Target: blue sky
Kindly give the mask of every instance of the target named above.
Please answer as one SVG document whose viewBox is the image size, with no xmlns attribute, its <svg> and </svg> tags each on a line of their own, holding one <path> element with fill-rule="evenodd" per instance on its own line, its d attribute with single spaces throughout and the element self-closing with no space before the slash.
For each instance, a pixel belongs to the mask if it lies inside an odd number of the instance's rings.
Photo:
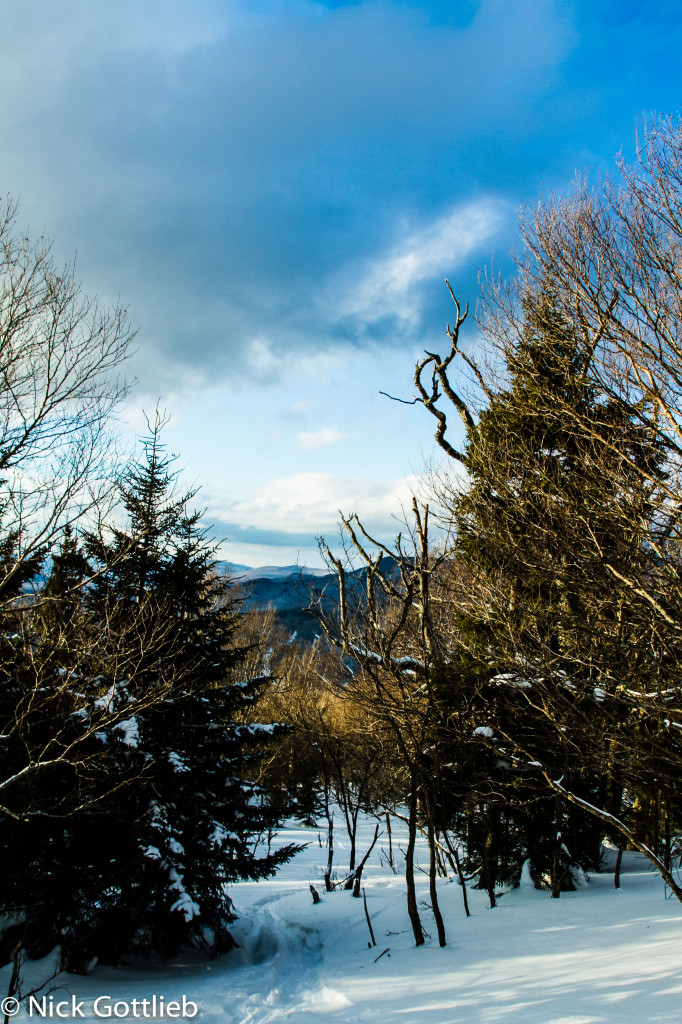
<svg viewBox="0 0 682 1024">
<path fill-rule="evenodd" d="M 430 424 L 419 410 L 387 401 L 379 390 L 410 396 L 413 360 L 423 346 L 442 345 L 451 305 L 443 280 L 447 275 L 461 299 L 476 303 L 478 271 L 492 260 L 504 271 L 517 236 L 517 210 L 543 193 L 567 190 L 575 173 L 607 173 L 618 150 L 633 151 L 635 122 L 650 112 L 673 112 L 682 106 L 682 11 L 678 2 L 478 0 L 445 3 L 279 0 L 4 0 L 0 52 L 0 189 L 21 198 L 23 223 L 54 238 L 60 258 L 78 252 L 78 272 L 87 290 L 107 301 L 124 300 L 139 331 L 132 371 L 139 381 L 126 414 L 130 432 L 143 427 L 142 411 L 160 400 L 174 417 L 166 433 L 169 446 L 180 454 L 187 483 L 196 485 L 228 559 L 249 564 L 315 562 L 315 535 L 334 535 L 339 510 L 359 513 L 382 538 L 399 529 L 394 519 L 433 453 Z"/>
</svg>

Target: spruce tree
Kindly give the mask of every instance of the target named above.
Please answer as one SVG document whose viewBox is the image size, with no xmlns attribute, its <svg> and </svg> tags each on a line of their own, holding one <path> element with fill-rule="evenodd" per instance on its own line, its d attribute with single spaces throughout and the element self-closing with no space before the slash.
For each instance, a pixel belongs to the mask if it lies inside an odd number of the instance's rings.
<svg viewBox="0 0 682 1024">
<path fill-rule="evenodd" d="M 177 497 L 174 492 L 175 473 L 160 441 L 159 419 L 145 441 L 143 461 L 131 470 L 122 493 L 129 521 L 127 530 L 116 530 L 112 544 L 105 546 L 91 538 L 90 548 L 103 573 L 92 594 L 93 609 L 116 608 L 153 641 L 149 659 L 142 658 L 135 676 L 125 686 L 137 698 L 148 688 L 166 690 L 166 697 L 112 730 L 112 739 L 125 745 L 124 757 L 139 764 L 140 782 L 124 792 L 116 810 L 121 830 L 109 853 L 119 875 L 117 948 L 104 952 L 111 959 L 132 948 L 151 948 L 174 954 L 189 943 L 222 952 L 234 944 L 228 928 L 234 916 L 226 886 L 237 879 L 266 877 L 293 854 L 291 848 L 260 855 L 254 849 L 257 836 L 275 824 L 273 815 L 248 778 L 251 758 L 257 758 L 268 729 L 246 724 L 249 708 L 263 684 L 261 680 L 240 680 L 239 666 L 246 652 L 236 644 L 237 610 L 225 578 L 217 570 L 213 549 L 201 524 L 201 514 L 187 510 L 193 494 Z"/>
<path fill-rule="evenodd" d="M 570 863 L 585 867 L 598 863 L 601 825 L 548 795 L 542 779 L 523 763 L 539 762 L 583 799 L 603 804 L 607 764 L 622 792 L 627 744 L 622 744 L 630 714 L 617 695 L 631 672 L 632 630 L 627 605 L 604 571 L 604 565 L 645 573 L 652 567 L 645 534 L 655 512 L 652 490 L 664 474 L 659 446 L 634 410 L 601 394 L 593 367 L 594 341 L 557 311 L 550 287 L 525 296 L 523 329 L 502 348 L 504 385 L 489 394 L 489 405 L 469 427 L 465 459 L 471 482 L 453 502 L 457 558 L 473 582 L 474 591 L 457 623 L 466 647 L 489 673 L 491 684 L 480 705 L 481 723 L 498 732 L 501 747 L 510 739 L 518 751 L 495 790 L 506 792 L 506 833 L 517 835 L 512 860 L 529 855 L 536 878 L 551 877 L 553 891 L 570 883 Z M 483 814 L 492 824 L 478 840 L 479 847 L 503 845 L 498 818 L 485 801 Z"/>
<path fill-rule="evenodd" d="M 85 747 L 92 756 L 92 771 L 62 779 L 61 818 L 36 816 L 18 826 L 32 884 L 3 887 L 3 906 L 25 920 L 24 934 L 61 943 L 63 963 L 68 970 L 86 971 L 95 959 L 117 963 L 127 954 L 155 949 L 171 956 L 187 945 L 222 953 L 233 946 L 229 925 L 235 917 L 227 886 L 238 879 L 266 877 L 294 853 L 291 847 L 268 853 L 257 850 L 258 837 L 277 823 L 265 796 L 249 781 L 256 773 L 251 769 L 273 729 L 251 724 L 249 709 L 264 681 L 239 678 L 244 653 L 236 639 L 239 612 L 224 576 L 219 571 L 200 514 L 186 508 L 193 495 L 176 496 L 174 472 L 160 441 L 159 421 L 144 444 L 143 458 L 130 471 L 121 491 L 128 526 L 112 528 L 108 536 L 88 535 L 85 553 L 70 535 L 54 558 L 40 607 L 41 650 L 54 680 L 70 679 L 62 691 L 61 720 L 76 708 L 72 729 L 89 730 Z M 52 779 L 46 797 L 54 796 L 57 780 Z M 92 731 L 99 715 L 103 726 Z"/>
</svg>

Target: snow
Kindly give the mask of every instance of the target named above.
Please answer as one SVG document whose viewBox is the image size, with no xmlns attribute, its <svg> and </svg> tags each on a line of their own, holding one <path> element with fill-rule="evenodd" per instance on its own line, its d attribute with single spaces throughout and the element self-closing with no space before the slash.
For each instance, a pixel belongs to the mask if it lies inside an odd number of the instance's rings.
<svg viewBox="0 0 682 1024">
<path fill-rule="evenodd" d="M 243 735 L 245 734 L 253 736 L 264 735 L 269 735 L 284 727 L 280 724 L 276 723 L 254 723 L 247 726 L 235 727 L 233 731 L 235 735 Z"/>
<path fill-rule="evenodd" d="M 558 899 L 534 889 L 526 868 L 521 887 L 503 895 L 494 910 L 489 909 L 486 894 L 468 887 L 472 917 L 464 917 L 461 888 L 450 880 L 438 880 L 449 945 L 439 950 L 428 902 L 428 880 L 417 871 L 418 896 L 423 923 L 432 938 L 420 950 L 414 947 L 405 905 L 403 866 L 405 824 L 393 818 L 393 855 L 400 874 L 387 867 L 387 838 L 380 839 L 362 874 L 377 945 L 370 947 L 362 900 L 343 890 L 325 893 L 322 876 L 327 856 L 323 829 L 292 824 L 281 832 L 278 842 L 307 842 L 307 847 L 273 879 L 242 883 L 229 887 L 239 918 L 232 930 L 241 947 L 214 961 L 192 952 L 172 961 L 141 957 L 127 967 L 96 967 L 88 977 L 61 975 L 52 985 L 54 1002 L 74 996 L 84 1001 L 84 1021 L 97 1021 L 91 1010 L 95 997 L 105 995 L 128 1002 L 162 995 L 166 1003 L 186 997 L 200 1007 L 195 1019 L 213 1024 L 523 1024 L 679 1024 L 682 993 L 682 904 L 666 897 L 664 884 L 640 854 L 624 852 L 620 890 L 613 889 L 613 850 L 606 853 L 611 873 L 591 874 L 589 881 Z M 338 878 L 347 873 L 348 840 L 339 832 L 335 838 Z M 369 848 L 376 821 L 368 817 L 362 820 L 358 844 L 360 857 Z M 27 978 L 50 973 L 55 956 L 25 965 Z M 194 914 L 198 909 L 186 902 L 181 876 L 173 878 L 180 913 Z M 428 863 L 426 844 L 420 837 L 417 850 L 422 868 Z M 313 883 L 322 898 L 314 907 L 308 884 Z M 10 968 L 4 967 L 0 987 L 7 989 Z M 13 1020 L 28 1020 L 23 1009 Z"/>
<path fill-rule="evenodd" d="M 535 889 L 535 885 L 530 870 L 530 860 L 525 860 L 522 866 L 519 884 L 519 889 Z"/>
<path fill-rule="evenodd" d="M 190 770 L 180 755 L 176 752 L 173 751 L 168 754 L 168 760 L 174 771 L 179 773 L 186 772 Z"/>
<path fill-rule="evenodd" d="M 351 651 L 355 654 L 360 662 L 367 662 L 376 664 L 389 666 L 395 670 L 406 675 L 413 675 L 424 672 L 425 668 L 424 662 L 411 656 L 390 657 L 371 650 L 362 645 L 351 643 L 349 646 Z"/>
<path fill-rule="evenodd" d="M 490 682 L 494 683 L 498 686 L 508 686 L 512 688 L 531 688 L 531 682 L 515 673 L 501 673 L 491 678 Z"/>
<path fill-rule="evenodd" d="M 136 748 L 139 742 L 139 733 L 137 720 L 133 718 L 118 721 L 115 726 L 115 730 L 122 733 L 121 740 L 125 746 Z"/>
<path fill-rule="evenodd" d="M 473 731 L 473 736 L 480 736 L 486 738 L 491 738 L 495 735 L 493 729 L 487 726 L 478 726 Z"/>
<path fill-rule="evenodd" d="M 186 921 L 191 921 L 195 917 L 200 916 L 200 907 L 194 902 L 189 894 L 186 890 L 183 883 L 184 876 L 180 875 L 174 867 L 169 870 L 170 890 L 178 893 L 178 897 L 171 907 L 171 911 L 176 911 L 182 913 Z"/>
</svg>

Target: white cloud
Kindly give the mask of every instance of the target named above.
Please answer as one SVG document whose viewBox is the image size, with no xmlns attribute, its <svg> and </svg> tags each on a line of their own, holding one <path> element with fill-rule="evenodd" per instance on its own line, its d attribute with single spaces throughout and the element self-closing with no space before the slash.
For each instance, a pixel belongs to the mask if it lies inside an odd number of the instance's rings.
<svg viewBox="0 0 682 1024">
<path fill-rule="evenodd" d="M 283 414 L 293 419 L 301 417 L 306 415 L 314 405 L 313 400 L 304 400 L 293 403 Z"/>
<path fill-rule="evenodd" d="M 375 480 L 337 476 L 325 473 L 300 473 L 273 480 L 258 490 L 248 499 L 209 509 L 210 513 L 234 524 L 256 528 L 314 535 L 336 530 L 339 520 L 339 513 L 349 514 L 356 513 L 368 527 L 389 536 L 399 531 L 400 527 L 393 517 L 400 516 L 402 506 L 410 507 L 413 491 L 419 483 L 419 477 L 407 477 L 400 480 Z"/>
<path fill-rule="evenodd" d="M 331 349 L 326 347 L 319 351 L 301 350 L 293 359 L 290 347 L 279 343 L 276 337 L 271 338 L 263 335 L 249 339 L 245 346 L 242 356 L 251 380 L 259 384 L 278 382 L 286 383 L 297 380 L 302 380 L 331 373 L 343 358 L 343 349 Z M 303 343 L 301 338 L 290 339 L 293 346 Z M 298 413 L 303 410 L 303 405 L 299 403 Z"/>
<path fill-rule="evenodd" d="M 314 431 L 305 431 L 297 433 L 297 438 L 300 448 L 304 450 L 309 450 L 329 446 L 338 443 L 346 438 L 348 435 L 341 433 L 336 427 L 324 427 Z"/>
<path fill-rule="evenodd" d="M 498 230 L 506 210 L 501 203 L 490 200 L 482 200 L 453 208 L 446 214 L 414 231 L 379 257 L 347 270 L 337 307 L 342 315 L 353 316 L 370 323 L 390 315 L 409 325 L 416 326 L 421 308 L 421 285 L 434 277 L 446 277 Z M 338 282 L 333 288 L 338 291 Z"/>
</svg>

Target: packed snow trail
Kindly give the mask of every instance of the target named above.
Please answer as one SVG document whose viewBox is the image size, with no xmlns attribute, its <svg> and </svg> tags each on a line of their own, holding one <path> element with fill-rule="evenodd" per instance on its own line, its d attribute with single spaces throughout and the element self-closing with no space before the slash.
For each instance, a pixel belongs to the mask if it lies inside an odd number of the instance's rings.
<svg viewBox="0 0 682 1024">
<path fill-rule="evenodd" d="M 247 921 L 235 930 L 241 947 L 233 955 L 231 976 L 239 993 L 231 1019 L 237 1024 L 268 1024 L 291 1016 L 292 1008 L 310 1002 L 310 994 L 322 989 L 320 970 L 322 942 L 321 933 L 312 925 L 302 923 L 296 918 L 298 892 L 271 895 L 251 905 Z"/>
<path fill-rule="evenodd" d="M 86 1022 L 102 1020 L 91 1011 L 94 999 L 104 994 L 124 1003 L 162 995 L 166 1003 L 185 997 L 198 1005 L 196 1019 L 209 1024 L 551 1024 L 679 1024 L 682 1017 L 682 905 L 666 898 L 663 883 L 639 854 L 624 854 L 620 891 L 613 888 L 613 874 L 595 874 L 587 884 L 557 900 L 526 885 L 504 895 L 494 910 L 488 909 L 486 894 L 470 889 L 471 918 L 465 919 L 459 885 L 441 879 L 439 889 L 449 944 L 441 950 L 434 939 L 418 950 L 414 946 L 405 905 L 401 824 L 394 823 L 393 850 L 398 874 L 387 865 L 385 839 L 379 841 L 362 875 L 377 946 L 371 946 L 362 901 L 344 890 L 326 894 L 321 880 L 327 856 L 323 832 L 294 824 L 281 834 L 281 842 L 302 841 L 310 844 L 272 880 L 236 884 L 231 891 L 240 917 L 233 929 L 240 948 L 214 961 L 193 954 L 174 961 L 141 958 L 129 968 L 96 968 L 88 978 L 61 975 L 50 995 L 55 1003 L 73 993 L 84 1002 Z M 424 926 L 435 937 L 426 875 L 418 871 L 418 893 Z M 357 845 L 360 856 L 368 848 L 376 821 L 365 819 Z M 339 829 L 336 843 L 341 878 L 348 849 Z M 27 966 L 27 976 L 46 972 L 48 959 Z M 312 881 L 323 898 L 314 906 L 308 886 Z M 426 848 L 420 839 L 421 865 L 427 864 Z M 10 970 L 5 967 L 0 982 L 6 988 Z M 23 1009 L 14 1020 L 30 1020 Z"/>
</svg>

